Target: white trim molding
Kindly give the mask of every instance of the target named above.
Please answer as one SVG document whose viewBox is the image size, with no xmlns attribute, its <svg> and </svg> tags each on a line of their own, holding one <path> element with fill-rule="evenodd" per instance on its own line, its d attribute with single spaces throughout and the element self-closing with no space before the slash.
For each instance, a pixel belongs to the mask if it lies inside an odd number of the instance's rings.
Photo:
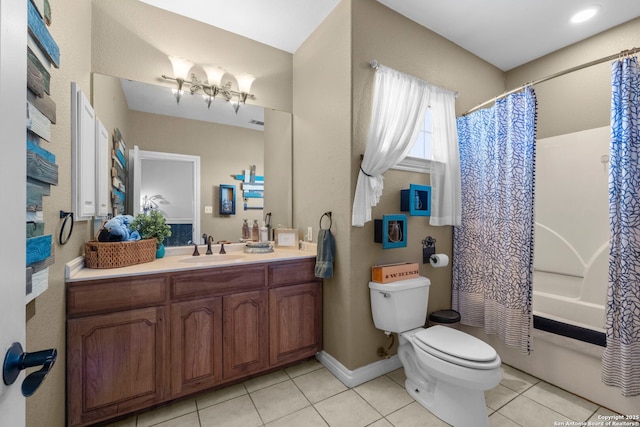
<svg viewBox="0 0 640 427">
<path fill-rule="evenodd" d="M 357 368 L 354 370 L 349 370 L 337 360 L 325 351 L 322 351 L 316 354 L 316 358 L 320 363 L 343 383 L 348 387 L 352 388 L 402 367 L 400 360 L 397 355 Z"/>
<path fill-rule="evenodd" d="M 393 169 L 427 174 L 431 173 L 432 167 L 432 160 L 413 157 L 407 156 L 402 160 L 390 169 Z"/>
</svg>

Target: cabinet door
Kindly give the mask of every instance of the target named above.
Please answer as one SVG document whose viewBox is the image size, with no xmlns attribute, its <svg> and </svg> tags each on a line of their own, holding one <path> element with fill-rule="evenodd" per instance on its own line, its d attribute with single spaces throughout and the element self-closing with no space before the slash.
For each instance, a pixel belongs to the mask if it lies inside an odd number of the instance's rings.
<svg viewBox="0 0 640 427">
<path fill-rule="evenodd" d="M 72 95 L 72 131 L 71 135 L 72 143 L 72 209 L 76 221 L 90 220 L 95 213 L 95 113 L 89 101 L 73 81 L 71 87 Z"/>
<path fill-rule="evenodd" d="M 268 368 L 268 351 L 267 304 L 266 291 L 253 291 L 229 295 L 223 298 L 224 319 L 223 332 L 224 346 L 223 344 L 224 364 L 223 376 L 225 380 L 243 376 Z"/>
<path fill-rule="evenodd" d="M 110 165 L 109 152 L 110 154 L 109 146 L 110 136 L 107 130 L 100 120 L 96 119 L 95 127 L 96 133 L 95 139 L 96 145 L 95 162 L 95 181 L 96 185 L 95 192 L 96 207 L 95 216 L 99 218 L 105 218 L 109 213 L 109 196 L 111 187 L 109 178 L 111 174 L 109 166 Z"/>
<path fill-rule="evenodd" d="M 166 355 L 164 310 L 161 306 L 109 314 L 92 316 L 69 320 L 67 342 L 68 412 L 69 424 L 73 426 L 83 425 L 149 406 L 162 400 L 165 396 L 167 359 Z"/>
<path fill-rule="evenodd" d="M 270 365 L 275 366 L 284 364 L 311 356 L 322 349 L 322 291 L 320 281 L 277 288 L 269 290 L 270 360 Z"/>
<path fill-rule="evenodd" d="M 174 303 L 171 306 L 171 353 L 172 359 L 171 387 L 172 395 L 179 395 L 209 388 L 220 382 L 222 378 L 222 297 Z"/>
</svg>

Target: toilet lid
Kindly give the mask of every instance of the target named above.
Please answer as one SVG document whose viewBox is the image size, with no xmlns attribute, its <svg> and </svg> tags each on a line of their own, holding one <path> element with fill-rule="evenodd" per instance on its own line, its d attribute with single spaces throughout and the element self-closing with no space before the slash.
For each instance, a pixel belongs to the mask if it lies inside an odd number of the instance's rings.
<svg viewBox="0 0 640 427">
<path fill-rule="evenodd" d="M 458 330 L 439 325 L 424 329 L 413 336 L 421 345 L 420 347 L 429 352 L 429 347 L 440 353 L 456 358 L 470 361 L 483 363 L 495 361 L 497 354 L 493 347 L 474 337 Z"/>
</svg>

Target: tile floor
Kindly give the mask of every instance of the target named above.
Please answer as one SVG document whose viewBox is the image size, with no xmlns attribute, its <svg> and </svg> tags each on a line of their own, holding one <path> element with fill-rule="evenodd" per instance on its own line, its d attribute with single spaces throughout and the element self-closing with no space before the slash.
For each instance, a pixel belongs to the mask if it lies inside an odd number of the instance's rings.
<svg viewBox="0 0 640 427">
<path fill-rule="evenodd" d="M 353 388 L 348 388 L 314 359 L 306 362 L 219 390 L 201 394 L 119 422 L 109 427 L 257 427 L 261 426 L 272 427 L 389 427 L 448 426 L 416 402 L 404 389 L 404 371 L 400 369 Z M 564 424 L 568 421 L 582 422 L 598 420 L 597 415 L 615 415 L 608 410 L 506 365 L 503 365 L 503 379 L 499 385 L 485 393 L 491 427 L 523 426 L 528 427 L 544 427 Z"/>
</svg>

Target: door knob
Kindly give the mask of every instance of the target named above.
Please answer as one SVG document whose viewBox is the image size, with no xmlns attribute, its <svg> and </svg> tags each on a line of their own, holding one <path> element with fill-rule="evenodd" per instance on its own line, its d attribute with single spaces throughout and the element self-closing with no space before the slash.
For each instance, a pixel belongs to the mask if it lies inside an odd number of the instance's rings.
<svg viewBox="0 0 640 427">
<path fill-rule="evenodd" d="M 30 353 L 24 352 L 20 343 L 15 341 L 6 353 L 3 365 L 3 378 L 4 384 L 9 385 L 13 384 L 17 378 L 20 371 L 30 367 L 43 366 L 40 370 L 33 372 L 27 376 L 23 382 L 21 387 L 23 396 L 28 397 L 35 393 L 53 366 L 57 358 L 57 349 L 51 349 Z"/>
</svg>

